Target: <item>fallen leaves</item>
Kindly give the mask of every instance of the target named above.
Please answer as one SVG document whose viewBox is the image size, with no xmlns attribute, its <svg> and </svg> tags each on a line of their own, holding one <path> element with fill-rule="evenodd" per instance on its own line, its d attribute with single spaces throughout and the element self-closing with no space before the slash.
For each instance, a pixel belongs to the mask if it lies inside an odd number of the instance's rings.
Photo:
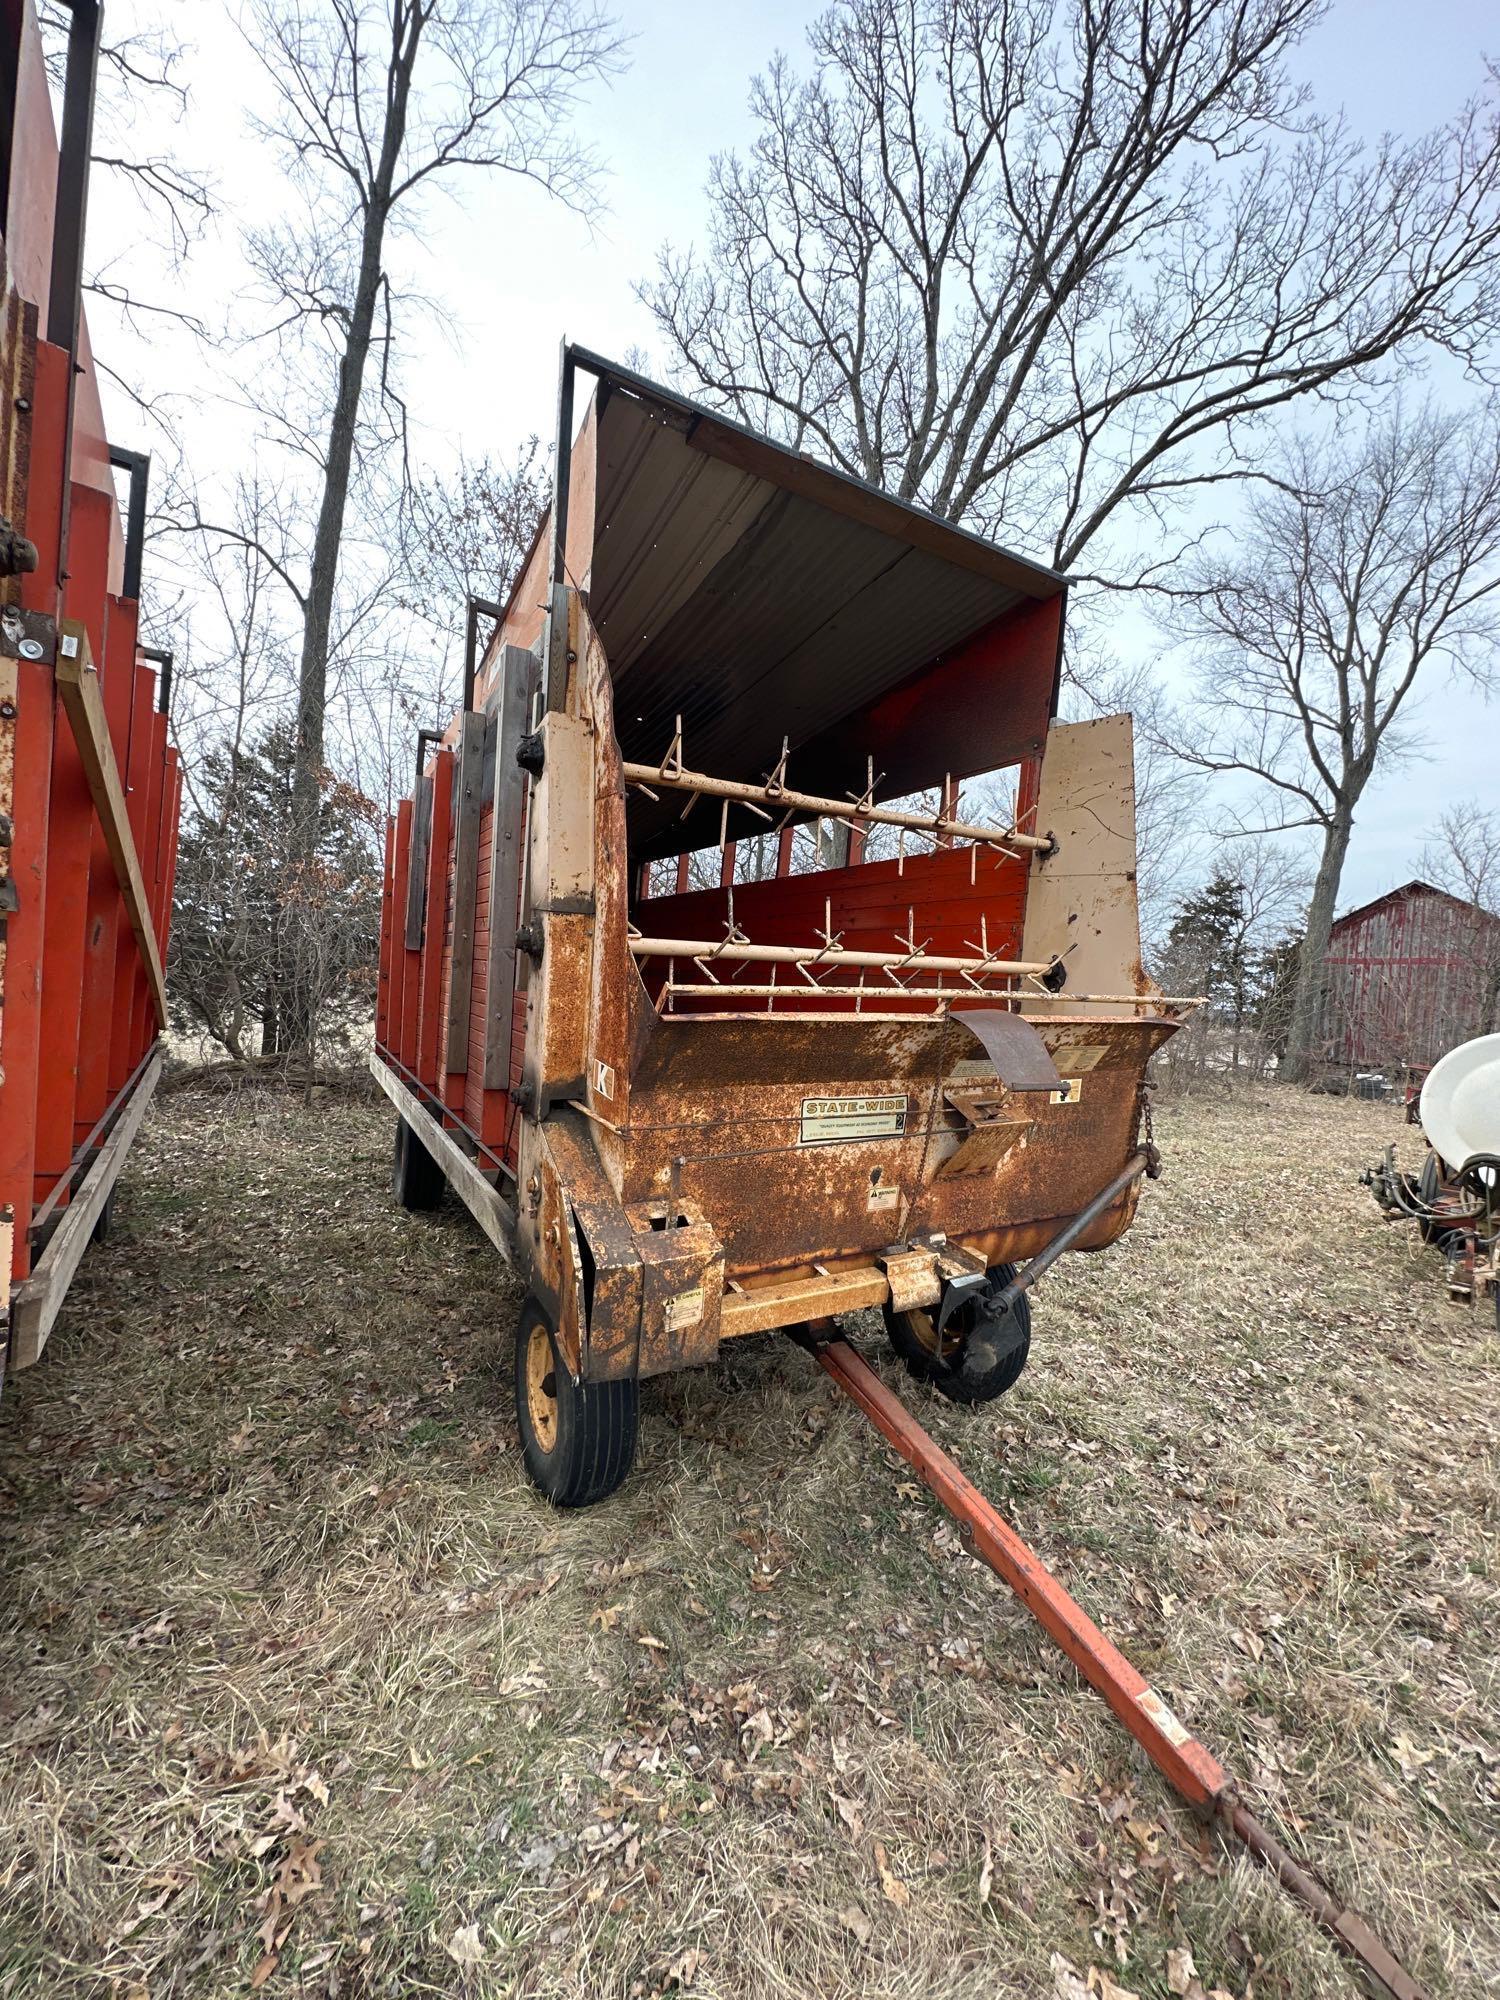
<svg viewBox="0 0 1500 2000">
<path fill-rule="evenodd" d="M 487 1954 L 480 1938 L 478 1923 L 472 1923 L 455 1929 L 444 1947 L 447 1956 L 466 1973 L 486 1961 Z"/>
<path fill-rule="evenodd" d="M 901 1909 L 910 1905 L 910 1892 L 906 1884 L 890 1868 L 884 1846 L 879 1840 L 873 1844 L 873 1853 L 879 1882 L 882 1893 L 888 1901 Z"/>
<path fill-rule="evenodd" d="M 856 1905 L 850 1904 L 840 1909 L 838 1913 L 840 1922 L 861 1947 L 868 1947 L 873 1937 L 873 1926 L 867 1915 Z"/>
<path fill-rule="evenodd" d="M 275 1970 L 300 1904 L 322 1887 L 322 1869 L 318 1859 L 323 1843 L 299 1838 L 294 1840 L 261 1901 L 265 1914 L 255 1933 L 263 1948 L 263 1955 L 252 1971 L 250 1983 L 252 1990 L 260 1988 Z"/>
</svg>

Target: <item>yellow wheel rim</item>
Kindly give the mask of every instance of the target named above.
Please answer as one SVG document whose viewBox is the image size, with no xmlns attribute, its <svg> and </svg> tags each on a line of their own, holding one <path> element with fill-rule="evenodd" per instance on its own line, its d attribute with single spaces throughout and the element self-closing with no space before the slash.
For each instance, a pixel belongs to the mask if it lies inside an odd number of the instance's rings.
<svg viewBox="0 0 1500 2000">
<path fill-rule="evenodd" d="M 529 1331 L 526 1358 L 526 1390 L 529 1422 L 537 1443 L 544 1453 L 550 1453 L 556 1446 L 558 1423 L 556 1365 L 547 1329 L 542 1324 L 533 1324 Z"/>
<path fill-rule="evenodd" d="M 963 1345 L 963 1333 L 961 1329 L 965 1316 L 962 1312 L 955 1313 L 946 1327 L 940 1344 L 934 1315 L 922 1309 L 910 1309 L 905 1314 L 907 1327 L 918 1343 L 935 1359 L 952 1360 Z"/>
</svg>

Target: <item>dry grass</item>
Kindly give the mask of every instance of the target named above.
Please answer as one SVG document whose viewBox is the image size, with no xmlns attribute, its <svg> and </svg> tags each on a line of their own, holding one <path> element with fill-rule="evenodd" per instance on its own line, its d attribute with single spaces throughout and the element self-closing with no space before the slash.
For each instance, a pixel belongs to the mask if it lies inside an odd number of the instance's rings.
<svg viewBox="0 0 1500 2000">
<path fill-rule="evenodd" d="M 1204 1989 L 1294 2000 L 1359 1991 L 1346 1967 L 1260 1873 L 1226 1858 L 800 1351 L 774 1339 L 730 1351 L 716 1370 L 647 1384 L 639 1471 L 619 1500 L 585 1517 L 549 1514 L 521 1483 L 506 1381 L 514 1286 L 461 1211 L 408 1218 L 387 1197 L 388 1120 L 370 1108 L 177 1097 L 151 1121 L 121 1187 L 114 1241 L 90 1260 L 43 1365 L 9 1387 L 1 1431 L 8 1595 L 0 1658 L 0 1995 L 341 1995 L 1001 1996 L 1126 1990 L 1157 1997 L 1185 1984 L 1185 1947 Z M 1392 1109 L 1282 1097 L 1163 1116 L 1169 1171 L 1125 1246 L 1069 1265 L 1043 1291 L 1030 1373 L 1006 1402 L 971 1416 L 901 1389 L 1078 1596 L 1248 1784 L 1269 1819 L 1367 1911 L 1439 1996 L 1479 1992 L 1500 1962 L 1500 1750 L 1495 1657 L 1497 1336 L 1444 1299 L 1438 1265 L 1380 1226 L 1352 1171 L 1399 1127 Z"/>
</svg>

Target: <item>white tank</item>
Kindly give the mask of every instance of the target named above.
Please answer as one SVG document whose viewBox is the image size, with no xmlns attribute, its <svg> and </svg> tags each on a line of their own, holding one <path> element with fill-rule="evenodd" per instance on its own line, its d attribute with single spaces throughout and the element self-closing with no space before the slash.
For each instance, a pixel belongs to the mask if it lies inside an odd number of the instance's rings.
<svg viewBox="0 0 1500 2000">
<path fill-rule="evenodd" d="M 1459 1174 L 1476 1159 L 1500 1159 L 1500 1037 L 1499 1033 L 1479 1037 L 1452 1050 L 1431 1069 L 1422 1087 L 1419 1110 L 1422 1128 L 1430 1144 L 1452 1173 Z"/>
</svg>

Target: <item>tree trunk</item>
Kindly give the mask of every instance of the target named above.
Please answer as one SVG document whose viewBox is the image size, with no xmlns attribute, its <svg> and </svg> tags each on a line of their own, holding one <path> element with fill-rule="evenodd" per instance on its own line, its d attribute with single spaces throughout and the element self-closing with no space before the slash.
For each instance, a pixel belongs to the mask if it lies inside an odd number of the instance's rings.
<svg viewBox="0 0 1500 2000">
<path fill-rule="evenodd" d="M 1323 845 L 1308 912 L 1306 933 L 1301 952 L 1286 1054 L 1278 1074 L 1286 1081 L 1306 1083 L 1312 1062 L 1324 987 L 1325 965 L 1337 897 L 1353 824 L 1353 800 L 1340 802 L 1325 827 Z"/>
<path fill-rule="evenodd" d="M 418 8 L 398 21 L 399 39 L 393 44 L 388 73 L 388 107 L 374 179 L 365 202 L 360 259 L 328 433 L 324 478 L 305 600 L 293 766 L 290 858 L 294 889 L 298 872 L 311 870 L 318 845 L 328 666 L 333 605 L 362 391 L 382 277 L 383 245 L 397 163 L 404 143 L 412 73 L 425 16 Z M 284 997 L 281 1043 L 288 1051 L 302 1047 L 311 1061 L 312 1007 L 294 972 L 291 992 Z"/>
</svg>

